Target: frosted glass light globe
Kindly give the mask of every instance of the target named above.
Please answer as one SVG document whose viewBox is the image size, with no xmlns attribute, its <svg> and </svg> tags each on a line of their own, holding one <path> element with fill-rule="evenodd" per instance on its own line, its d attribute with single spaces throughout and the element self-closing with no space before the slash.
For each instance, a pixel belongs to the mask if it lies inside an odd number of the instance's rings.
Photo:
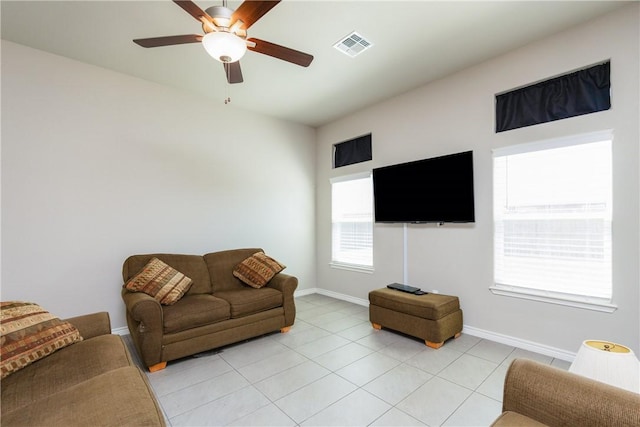
<svg viewBox="0 0 640 427">
<path fill-rule="evenodd" d="M 243 39 L 232 33 L 222 31 L 218 32 L 211 32 L 205 35 L 202 40 L 203 45 L 208 54 L 218 61 L 225 63 L 230 63 L 235 62 L 242 58 L 246 51 L 247 50 L 246 43 Z"/>
</svg>

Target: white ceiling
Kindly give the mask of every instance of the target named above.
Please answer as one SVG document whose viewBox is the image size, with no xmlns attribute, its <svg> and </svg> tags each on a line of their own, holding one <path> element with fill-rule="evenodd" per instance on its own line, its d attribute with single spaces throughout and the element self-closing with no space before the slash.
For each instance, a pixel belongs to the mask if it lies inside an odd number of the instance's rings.
<svg viewBox="0 0 640 427">
<path fill-rule="evenodd" d="M 609 1 L 317 1 L 284 0 L 250 28 L 248 35 L 312 54 L 315 58 L 308 69 L 249 51 L 241 61 L 244 83 L 228 86 L 221 64 L 210 58 L 199 44 L 144 49 L 134 44 L 131 39 L 184 34 L 201 34 L 201 27 L 196 20 L 171 1 L 9 1 L 1 0 L 1 34 L 4 39 L 148 80 L 182 89 L 208 97 L 215 103 L 221 103 L 228 94 L 234 106 L 313 126 L 321 125 L 385 99 L 410 90 L 447 75 L 623 6 L 625 2 Z M 357 31 L 376 45 L 354 59 L 333 48 L 333 44 L 352 31 Z M 194 0 L 203 10 L 214 5 L 222 5 L 222 1 Z M 228 6 L 235 9 L 241 2 L 231 0 Z"/>
</svg>

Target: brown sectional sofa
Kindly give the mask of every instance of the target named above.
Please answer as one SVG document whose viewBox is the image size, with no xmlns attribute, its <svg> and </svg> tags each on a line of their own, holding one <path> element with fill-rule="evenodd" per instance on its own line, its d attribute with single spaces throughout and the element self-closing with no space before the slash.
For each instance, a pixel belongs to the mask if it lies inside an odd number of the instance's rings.
<svg viewBox="0 0 640 427">
<path fill-rule="evenodd" d="M 27 366 L 1 380 L 1 426 L 165 426 L 165 420 L 145 375 L 134 363 L 121 337 L 117 335 L 112 335 L 108 313 L 102 312 L 68 319 L 79 331 L 83 339 Z"/>
<path fill-rule="evenodd" d="M 505 379 L 503 402 L 503 414 L 491 425 L 495 427 L 510 426 L 579 426 L 602 427 L 640 426 L 640 395 L 623 389 L 612 386 L 556 368 L 526 359 L 515 359 L 510 366 Z"/>
<path fill-rule="evenodd" d="M 142 269 L 152 258 L 156 257 L 193 280 L 191 287 L 179 301 L 172 305 L 161 305 L 156 299 L 142 292 L 131 292 L 123 287 L 122 297 L 126 306 L 126 317 L 131 336 L 144 363 L 151 372 L 165 368 L 166 362 L 275 331 L 286 332 L 295 320 L 295 305 L 293 295 L 298 283 L 297 278 L 280 272 L 265 286 L 258 289 L 247 286 L 231 273 L 236 265 L 262 249 L 256 248 L 246 248 L 210 253 L 205 255 L 159 254 L 133 255 L 126 259 L 123 266 L 123 279 L 125 283 Z"/>
</svg>

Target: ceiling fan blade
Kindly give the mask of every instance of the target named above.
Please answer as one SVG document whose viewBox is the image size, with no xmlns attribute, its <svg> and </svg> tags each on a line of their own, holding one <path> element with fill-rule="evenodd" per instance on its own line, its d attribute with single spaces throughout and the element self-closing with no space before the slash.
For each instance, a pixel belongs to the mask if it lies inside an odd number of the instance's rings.
<svg viewBox="0 0 640 427">
<path fill-rule="evenodd" d="M 179 6 L 197 20 L 204 24 L 206 20 L 206 22 L 213 23 L 213 19 L 209 15 L 193 2 L 189 0 L 172 0 Z"/>
<path fill-rule="evenodd" d="M 255 43 L 255 46 L 246 46 L 250 50 L 267 55 L 289 62 L 305 67 L 308 67 L 314 58 L 313 56 L 293 49 L 288 48 L 262 40 L 253 38 L 249 38 L 248 41 Z"/>
<path fill-rule="evenodd" d="M 203 35 L 190 34 L 186 35 L 169 36 L 141 39 L 135 39 L 132 41 L 143 47 L 148 48 L 165 46 L 191 43 L 202 42 Z"/>
<path fill-rule="evenodd" d="M 273 1 L 260 1 L 246 0 L 232 13 L 232 23 L 239 19 L 244 22 L 244 25 L 240 27 L 246 30 L 279 3 L 281 0 Z"/>
<path fill-rule="evenodd" d="M 227 79 L 230 84 L 241 83 L 243 82 L 243 78 L 239 60 L 232 63 L 223 63 L 224 68 Z"/>
</svg>

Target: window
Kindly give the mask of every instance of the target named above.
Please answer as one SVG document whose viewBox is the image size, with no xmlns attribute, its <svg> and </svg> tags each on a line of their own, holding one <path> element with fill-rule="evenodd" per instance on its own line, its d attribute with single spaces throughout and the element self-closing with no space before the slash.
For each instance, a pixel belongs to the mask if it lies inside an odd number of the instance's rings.
<svg viewBox="0 0 640 427">
<path fill-rule="evenodd" d="M 501 132 L 523 127 L 610 109 L 611 105 L 610 96 L 610 61 L 603 63 L 504 93 L 496 95 L 496 132 Z"/>
<path fill-rule="evenodd" d="M 331 183 L 332 199 L 332 255 L 331 264 L 335 266 L 356 269 L 373 270 L 373 212 L 372 179 L 369 173 L 333 179 Z"/>
<path fill-rule="evenodd" d="M 372 160 L 372 135 L 368 134 L 360 137 L 343 142 L 334 145 L 333 153 L 334 161 L 334 168 L 337 168 L 353 164 Z"/>
<path fill-rule="evenodd" d="M 613 311 L 616 307 L 611 304 L 612 288 L 612 132 L 600 132 L 575 137 L 502 148 L 494 151 L 494 285 L 491 289 L 495 293 L 528 298 L 605 311 Z"/>
</svg>

